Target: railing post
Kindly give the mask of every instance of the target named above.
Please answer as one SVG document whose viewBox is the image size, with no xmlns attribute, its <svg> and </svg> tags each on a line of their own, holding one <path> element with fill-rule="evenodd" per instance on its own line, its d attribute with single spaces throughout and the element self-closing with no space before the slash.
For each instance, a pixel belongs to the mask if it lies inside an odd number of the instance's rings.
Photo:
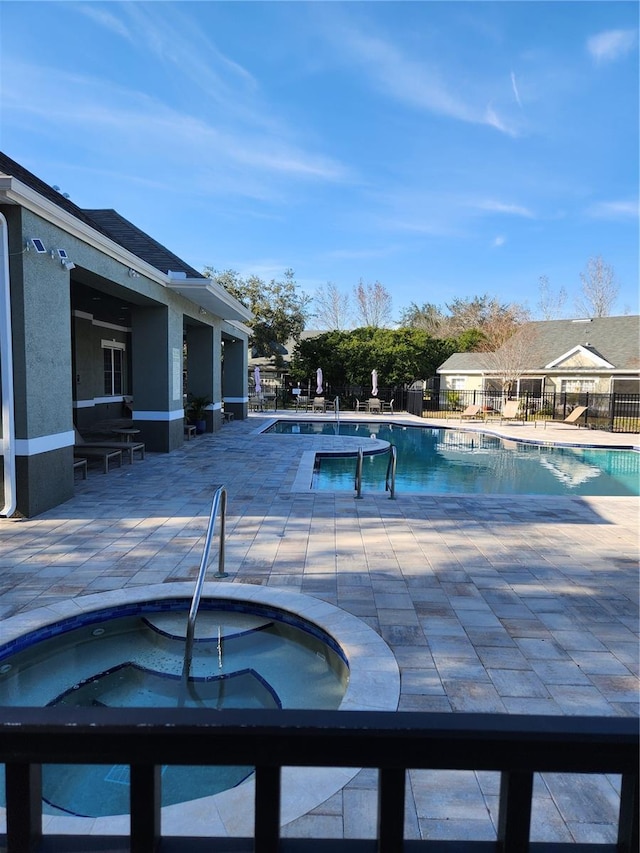
<svg viewBox="0 0 640 853">
<path fill-rule="evenodd" d="M 613 434 L 615 424 L 616 402 L 616 393 L 612 393 L 610 397 L 610 430 Z"/>
<path fill-rule="evenodd" d="M 42 768 L 41 764 L 7 763 L 5 767 L 6 791 L 7 853 L 23 853 L 34 848 L 42 837 Z"/>
<path fill-rule="evenodd" d="M 498 849 L 503 853 L 526 853 L 529 849 L 530 831 L 533 785 L 533 772 L 503 771 L 501 775 L 497 837 Z"/>
<path fill-rule="evenodd" d="M 635 853 L 640 847 L 639 816 L 640 809 L 639 790 L 639 774 L 623 774 L 621 782 L 620 804 L 617 845 L 619 853 Z"/>
<path fill-rule="evenodd" d="M 254 849 L 255 853 L 278 853 L 280 845 L 280 811 L 281 789 L 281 767 L 273 767 L 257 766 L 255 772 L 255 810 Z"/>
<path fill-rule="evenodd" d="M 151 853 L 158 848 L 161 837 L 161 767 L 157 765 L 130 765 L 130 847 L 131 853 Z"/>
<path fill-rule="evenodd" d="M 406 776 L 405 768 L 381 768 L 379 772 L 378 789 L 378 812 L 377 817 L 378 853 L 397 853 L 403 849 Z"/>
</svg>

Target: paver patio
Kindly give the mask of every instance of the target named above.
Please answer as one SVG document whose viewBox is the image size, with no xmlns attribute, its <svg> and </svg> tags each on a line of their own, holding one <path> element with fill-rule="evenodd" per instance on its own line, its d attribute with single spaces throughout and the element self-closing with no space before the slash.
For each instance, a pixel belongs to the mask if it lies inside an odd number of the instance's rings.
<svg viewBox="0 0 640 853">
<path fill-rule="evenodd" d="M 109 590 L 195 579 L 213 490 L 223 483 L 228 490 L 226 579 L 220 584 L 260 584 L 306 593 L 343 608 L 377 630 L 393 650 L 401 672 L 400 710 L 542 714 L 638 715 L 638 499 L 629 497 L 444 496 L 368 493 L 356 501 L 352 493 L 310 492 L 304 485 L 304 469 L 317 437 L 258 434 L 268 414 L 226 424 L 219 433 L 198 437 L 170 455 L 154 454 L 104 475 L 90 466 L 88 480 L 77 480 L 74 499 L 32 520 L 0 520 L 0 616 L 5 618 L 78 596 Z M 498 779 L 493 773 L 410 773 L 407 837 L 495 838 Z M 575 779 L 547 776 L 536 781 L 533 836 L 534 840 L 614 841 L 617 779 L 584 778 L 577 796 Z M 287 827 L 284 834 L 359 837 L 375 834 L 375 774 L 364 770 L 338 794 Z M 542 432 L 516 423 L 490 427 L 505 436 L 623 446 L 639 445 L 638 437 L 552 426 Z M 426 423 L 406 416 L 405 423 Z"/>
</svg>

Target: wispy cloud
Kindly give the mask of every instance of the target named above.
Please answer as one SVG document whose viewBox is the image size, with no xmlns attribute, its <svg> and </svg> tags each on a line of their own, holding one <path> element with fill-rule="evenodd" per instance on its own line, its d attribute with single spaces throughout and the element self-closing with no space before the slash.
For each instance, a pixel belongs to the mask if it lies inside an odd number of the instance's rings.
<svg viewBox="0 0 640 853">
<path fill-rule="evenodd" d="M 103 7 L 93 3 L 79 3 L 72 6 L 73 10 L 82 15 L 90 19 L 96 24 L 105 29 L 123 38 L 132 43 L 135 43 L 134 35 L 122 20 Z"/>
<path fill-rule="evenodd" d="M 589 216 L 599 219 L 621 220 L 636 219 L 640 216 L 639 201 L 609 201 L 597 203 L 588 208 L 587 212 Z"/>
<path fill-rule="evenodd" d="M 52 138 L 67 138 L 71 132 L 82 141 L 82 147 L 92 152 L 92 159 L 103 155 L 109 162 L 115 153 L 126 154 L 125 160 L 136 178 L 161 176 L 166 184 L 180 185 L 199 195 L 233 191 L 252 198 L 266 198 L 272 193 L 287 194 L 283 179 L 337 182 L 347 180 L 348 172 L 341 163 L 321 153 L 307 151 L 290 139 L 287 131 L 266 133 L 264 127 L 234 119 L 224 123 L 193 115 L 167 105 L 147 94 L 86 76 L 18 62 L 6 62 L 3 75 L 3 108 L 6 116 Z M 25 87 L 33 94 L 29 99 L 21 97 Z"/>
<path fill-rule="evenodd" d="M 516 80 L 515 74 L 512 70 L 510 75 L 513 93 L 517 103 L 520 108 L 522 108 L 522 104 Z"/>
<path fill-rule="evenodd" d="M 380 35 L 367 33 L 344 19 L 339 27 L 333 17 L 329 37 L 336 48 L 344 52 L 349 61 L 358 64 L 378 91 L 414 109 L 426 111 L 464 122 L 491 126 L 503 133 L 515 136 L 516 132 L 509 122 L 500 116 L 492 105 L 487 106 L 487 96 L 478 92 L 462 97 L 458 80 L 447 81 L 446 72 L 442 69 L 411 56 L 398 45 Z"/>
<path fill-rule="evenodd" d="M 598 63 L 605 63 L 615 61 L 623 57 L 633 49 L 637 43 L 637 37 L 638 35 L 636 30 L 628 30 L 616 29 L 601 32 L 589 38 L 587 42 L 587 49 L 594 60 Z"/>
<path fill-rule="evenodd" d="M 506 242 L 506 237 L 503 235 L 497 235 L 492 242 L 492 248 L 499 248 L 503 246 Z"/>
<path fill-rule="evenodd" d="M 483 199 L 469 202 L 469 207 L 488 212 L 527 218 L 535 218 L 535 214 L 528 208 L 521 205 L 499 201 L 494 199 Z"/>
</svg>

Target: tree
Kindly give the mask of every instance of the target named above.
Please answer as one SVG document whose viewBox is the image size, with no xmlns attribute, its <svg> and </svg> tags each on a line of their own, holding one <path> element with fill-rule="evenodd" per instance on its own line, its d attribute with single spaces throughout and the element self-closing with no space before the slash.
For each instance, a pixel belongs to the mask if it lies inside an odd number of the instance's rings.
<svg viewBox="0 0 640 853">
<path fill-rule="evenodd" d="M 447 319 L 440 307 L 432 303 L 424 303 L 419 307 L 416 303 L 412 302 L 409 307 L 401 312 L 400 325 L 406 328 L 417 328 L 422 329 L 434 337 L 440 337 L 440 333 L 446 329 Z"/>
<path fill-rule="evenodd" d="M 434 376 L 436 370 L 457 348 L 457 341 L 431 338 L 425 331 L 413 328 L 395 329 L 377 329 L 369 326 L 346 332 L 334 331 L 300 341 L 295 351 L 291 372 L 297 380 L 306 383 L 314 376 L 317 368 L 322 366 L 324 378 L 331 385 L 357 385 L 367 388 L 371 382 L 371 370 L 377 369 L 381 386 L 407 383 L 418 377 L 424 378 Z"/>
<path fill-rule="evenodd" d="M 487 354 L 487 363 L 490 370 L 500 382 L 503 398 L 507 400 L 515 387 L 519 378 L 534 362 L 532 355 L 538 335 L 537 330 L 533 324 L 524 324 L 513 334 L 496 350 Z"/>
<path fill-rule="evenodd" d="M 318 288 L 313 298 L 314 309 L 314 315 L 318 323 L 318 327 L 331 330 L 341 330 L 347 328 L 350 324 L 351 309 L 349 293 L 341 293 L 333 282 L 327 282 L 327 284 Z"/>
<path fill-rule="evenodd" d="M 564 315 L 564 308 L 567 298 L 566 290 L 562 287 L 555 294 L 551 289 L 548 277 L 545 275 L 539 277 L 539 298 L 538 307 L 542 320 L 548 320 L 561 319 Z"/>
<path fill-rule="evenodd" d="M 204 275 L 216 281 L 253 313 L 254 319 L 248 324 L 252 329 L 251 345 L 260 356 L 274 358 L 276 365 L 283 363 L 280 348 L 290 338 L 297 340 L 305 327 L 311 297 L 299 293 L 293 270 L 289 269 L 285 271 L 283 280 L 278 281 L 274 279 L 267 283 L 254 274 L 243 280 L 236 271 L 230 270 L 219 272 L 209 266 L 204 269 Z"/>
<path fill-rule="evenodd" d="M 486 294 L 480 297 L 462 299 L 458 297 L 446 306 L 450 314 L 447 323 L 449 335 L 456 338 L 466 333 L 479 332 L 481 336 L 477 338 L 476 350 L 485 351 L 494 351 L 504 344 L 528 318 L 528 311 L 518 303 L 501 303 L 495 298 Z"/>
<path fill-rule="evenodd" d="M 581 316 L 592 317 L 608 317 L 619 293 L 619 288 L 613 268 L 604 262 L 601 256 L 589 258 L 585 271 L 580 273 L 582 295 L 576 299 L 576 308 Z"/>
<path fill-rule="evenodd" d="M 354 297 L 356 305 L 356 312 L 361 325 L 365 327 L 379 328 L 390 325 L 392 314 L 392 297 L 380 282 L 376 281 L 373 285 L 369 284 L 365 285 L 361 278 L 359 282 L 354 288 Z"/>
</svg>

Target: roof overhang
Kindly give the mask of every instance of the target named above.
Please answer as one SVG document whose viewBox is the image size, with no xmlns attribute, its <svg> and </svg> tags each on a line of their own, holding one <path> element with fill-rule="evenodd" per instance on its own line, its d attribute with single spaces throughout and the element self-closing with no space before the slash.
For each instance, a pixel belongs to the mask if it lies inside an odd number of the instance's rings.
<svg viewBox="0 0 640 853">
<path fill-rule="evenodd" d="M 167 287 L 174 292 L 190 300 L 206 311 L 222 319 L 245 322 L 251 320 L 253 316 L 250 310 L 232 296 L 220 285 L 210 279 L 181 278 L 173 277 L 170 273 Z"/>
</svg>

